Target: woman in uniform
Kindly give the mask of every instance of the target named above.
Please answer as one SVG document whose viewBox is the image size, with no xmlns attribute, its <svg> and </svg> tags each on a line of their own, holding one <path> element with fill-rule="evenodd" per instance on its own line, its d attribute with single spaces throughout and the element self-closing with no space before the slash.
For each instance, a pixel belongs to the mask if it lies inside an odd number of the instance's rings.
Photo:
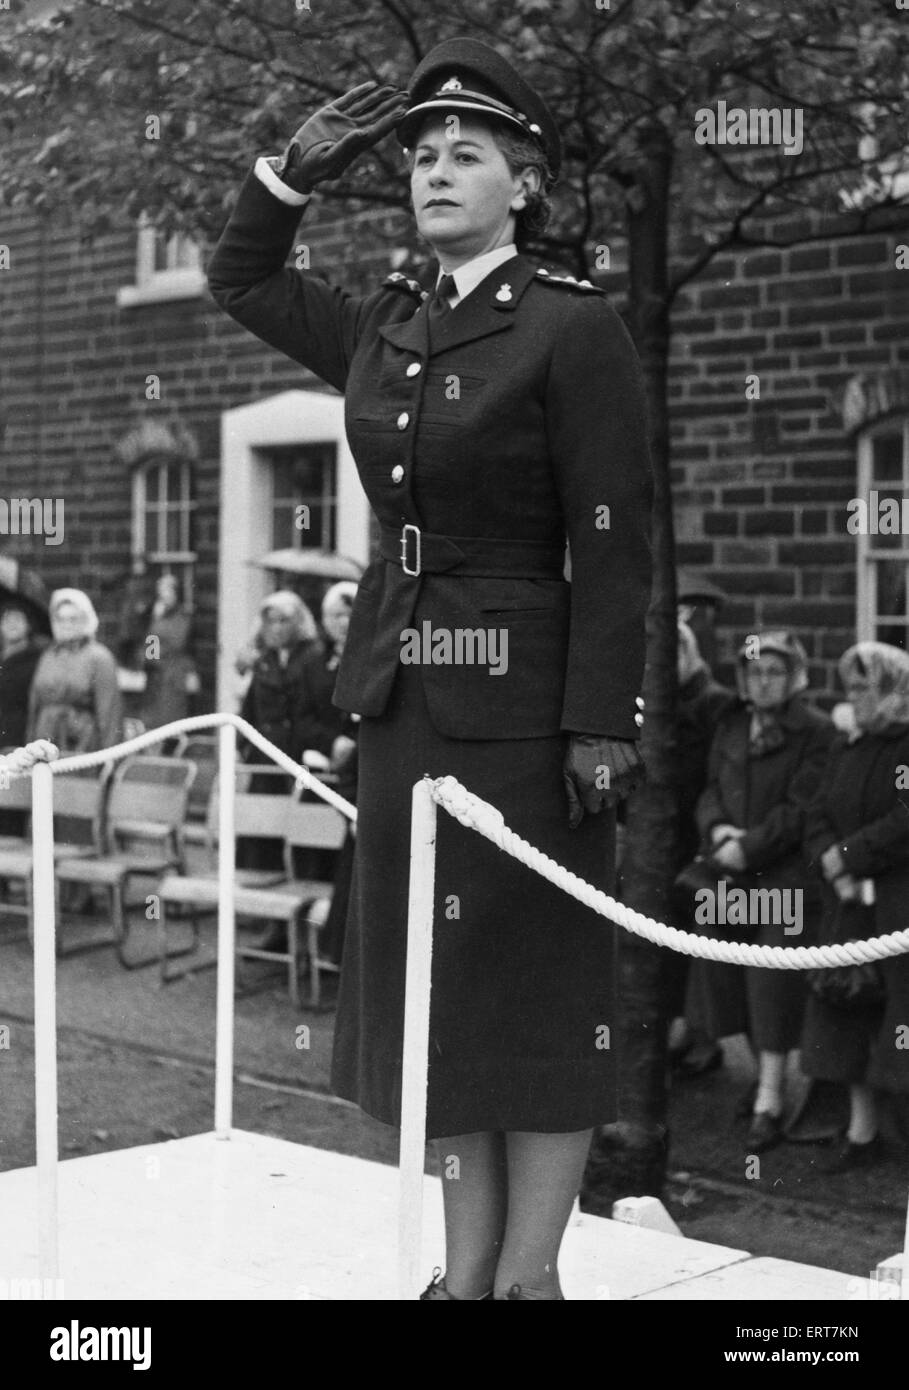
<svg viewBox="0 0 909 1390">
<path fill-rule="evenodd" d="M 368 82 L 308 118 L 280 158 L 260 160 L 247 180 L 209 268 L 214 299 L 236 320 L 346 394 L 347 436 L 379 527 L 379 556 L 361 580 L 334 697 L 339 707 L 360 714 L 358 833 L 335 1040 L 333 1087 L 382 1121 L 399 1124 L 411 790 L 422 775 L 452 775 L 501 811 L 507 824 L 583 878 L 609 890 L 613 874 L 615 805 L 640 775 L 641 684 L 650 578 L 651 481 L 641 372 L 626 328 L 598 288 L 537 267 L 520 249 L 544 225 L 561 154 L 557 125 L 542 99 L 504 58 L 479 42 L 460 38 L 440 44 L 418 65 L 406 94 Z M 583 1172 L 591 1130 L 615 1116 L 614 934 L 611 925 L 443 814 L 438 833 L 427 1128 L 438 1145 L 444 1181 L 448 1267 L 422 1295 L 427 1300 L 562 1299 L 557 1267 L 559 1245 Z M 395 128 L 408 160 L 416 228 L 440 262 L 432 293 L 397 272 L 362 299 L 285 264 L 309 192 Z M 565 581 L 565 541 L 570 547 L 571 583 Z"/>
</svg>

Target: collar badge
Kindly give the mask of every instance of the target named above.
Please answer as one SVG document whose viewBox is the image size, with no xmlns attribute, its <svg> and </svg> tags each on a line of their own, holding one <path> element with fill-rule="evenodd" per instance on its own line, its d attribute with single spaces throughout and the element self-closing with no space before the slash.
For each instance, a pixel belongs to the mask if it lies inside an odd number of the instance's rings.
<svg viewBox="0 0 909 1390">
<path fill-rule="evenodd" d="M 512 298 L 512 291 L 510 285 L 506 283 L 503 283 L 497 292 L 495 297 L 497 301 L 504 302 L 509 302 Z"/>
</svg>

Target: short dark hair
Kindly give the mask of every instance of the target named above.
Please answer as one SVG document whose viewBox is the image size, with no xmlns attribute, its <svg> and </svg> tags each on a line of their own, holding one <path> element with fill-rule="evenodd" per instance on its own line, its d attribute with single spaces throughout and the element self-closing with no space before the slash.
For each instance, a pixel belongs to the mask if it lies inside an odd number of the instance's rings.
<svg viewBox="0 0 909 1390">
<path fill-rule="evenodd" d="M 545 152 L 540 144 L 494 119 L 488 120 L 478 112 L 475 119 L 487 127 L 497 147 L 502 152 L 512 177 L 527 168 L 538 169 L 540 177 L 540 187 L 538 191 L 528 193 L 526 206 L 516 213 L 515 236 L 516 244 L 520 250 L 530 240 L 540 235 L 548 224 L 551 211 L 551 201 L 548 195 L 555 180 Z M 414 150 L 409 148 L 406 153 L 408 171 L 412 172 L 414 164 Z"/>
<path fill-rule="evenodd" d="M 502 153 L 513 176 L 528 168 L 538 169 L 540 180 L 540 189 L 528 193 L 526 206 L 516 213 L 516 242 L 520 248 L 526 241 L 540 235 L 548 224 L 551 211 L 551 201 L 548 195 L 554 180 L 545 152 L 537 142 L 512 130 L 500 122 L 490 122 L 490 128 L 494 141 Z"/>
</svg>

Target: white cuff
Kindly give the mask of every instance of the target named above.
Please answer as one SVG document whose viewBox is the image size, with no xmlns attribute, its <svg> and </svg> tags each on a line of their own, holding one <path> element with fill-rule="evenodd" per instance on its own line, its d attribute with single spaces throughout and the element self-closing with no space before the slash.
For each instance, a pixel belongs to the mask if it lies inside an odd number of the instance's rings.
<svg viewBox="0 0 909 1390">
<path fill-rule="evenodd" d="M 309 201 L 311 195 L 297 192 L 284 182 L 274 171 L 273 165 L 279 163 L 279 156 L 272 157 L 259 157 L 256 161 L 254 168 L 254 173 L 273 195 L 283 202 L 291 206 L 302 207 Z"/>
</svg>

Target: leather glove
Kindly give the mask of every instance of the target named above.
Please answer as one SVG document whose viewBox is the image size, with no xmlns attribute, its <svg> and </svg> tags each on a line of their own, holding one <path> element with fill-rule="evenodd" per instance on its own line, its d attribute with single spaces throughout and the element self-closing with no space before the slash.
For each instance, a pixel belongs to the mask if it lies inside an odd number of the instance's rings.
<svg viewBox="0 0 909 1390">
<path fill-rule="evenodd" d="M 336 178 L 364 151 L 377 143 L 399 123 L 407 108 L 407 92 L 370 81 L 356 87 L 310 116 L 300 127 L 290 141 L 276 170 L 284 182 L 301 194 L 309 194 L 317 183 Z"/>
<path fill-rule="evenodd" d="M 572 734 L 563 767 L 563 772 L 568 799 L 570 828 L 574 829 L 580 824 L 585 811 L 592 814 L 613 806 L 621 799 L 628 796 L 645 777 L 645 769 L 636 741 L 596 735 Z"/>
</svg>

